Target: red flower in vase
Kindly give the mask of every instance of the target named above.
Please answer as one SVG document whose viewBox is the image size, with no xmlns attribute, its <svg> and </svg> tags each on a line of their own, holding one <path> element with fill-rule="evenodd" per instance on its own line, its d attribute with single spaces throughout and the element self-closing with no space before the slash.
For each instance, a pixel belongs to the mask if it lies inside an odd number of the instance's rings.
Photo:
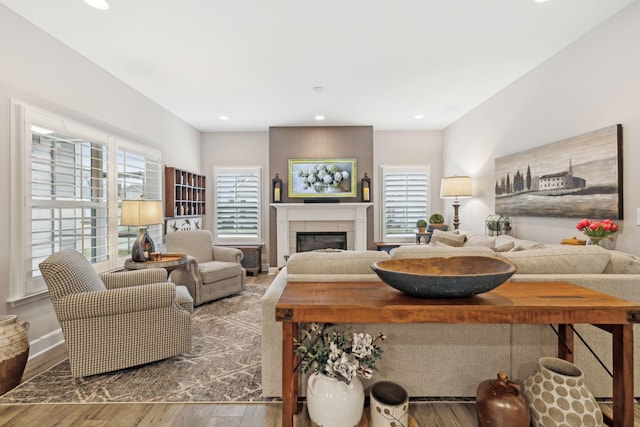
<svg viewBox="0 0 640 427">
<path fill-rule="evenodd" d="M 594 237 L 599 238 L 604 238 L 609 236 L 613 234 L 617 231 L 617 226 L 614 222 L 609 219 L 605 219 L 601 221 L 592 221 L 588 219 L 583 219 L 577 223 L 576 228 L 590 238 Z"/>
</svg>

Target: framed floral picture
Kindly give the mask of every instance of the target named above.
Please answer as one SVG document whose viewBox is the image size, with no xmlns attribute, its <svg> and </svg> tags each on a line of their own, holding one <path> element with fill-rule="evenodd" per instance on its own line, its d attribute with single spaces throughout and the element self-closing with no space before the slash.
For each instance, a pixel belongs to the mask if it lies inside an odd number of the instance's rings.
<svg viewBox="0 0 640 427">
<path fill-rule="evenodd" d="M 288 159 L 288 197 L 293 198 L 323 198 L 356 197 L 356 158 L 343 158 L 341 159 Z"/>
</svg>

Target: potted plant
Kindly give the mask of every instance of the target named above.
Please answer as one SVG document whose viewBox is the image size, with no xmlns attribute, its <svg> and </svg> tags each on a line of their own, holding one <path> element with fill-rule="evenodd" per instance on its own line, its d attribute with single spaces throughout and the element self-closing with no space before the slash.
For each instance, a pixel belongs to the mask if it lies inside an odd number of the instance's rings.
<svg viewBox="0 0 640 427">
<path fill-rule="evenodd" d="M 299 358 L 298 369 L 305 373 L 310 370 L 314 373 L 309 376 L 307 384 L 307 409 L 313 425 L 350 426 L 358 425 L 364 408 L 364 388 L 358 377 L 370 379 L 376 369 L 375 364 L 382 354 L 380 344 L 386 337 L 381 333 L 375 335 L 351 332 L 349 327 L 344 328 L 334 324 L 311 323 L 308 330 L 302 330 L 303 337 L 300 341 L 294 340 L 294 352 Z"/>
<path fill-rule="evenodd" d="M 425 233 L 427 225 L 427 221 L 423 219 L 419 219 L 416 223 L 416 225 L 418 228 L 419 233 Z"/>
<path fill-rule="evenodd" d="M 433 213 L 429 218 L 429 226 L 428 231 L 433 231 L 433 229 L 439 229 L 443 231 L 446 231 L 448 227 L 444 223 L 444 216 L 438 213 Z"/>
</svg>

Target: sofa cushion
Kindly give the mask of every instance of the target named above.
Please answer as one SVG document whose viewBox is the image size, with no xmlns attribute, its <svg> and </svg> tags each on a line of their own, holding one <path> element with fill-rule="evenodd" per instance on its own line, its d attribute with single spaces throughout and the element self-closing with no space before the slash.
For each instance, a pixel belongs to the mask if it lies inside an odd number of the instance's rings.
<svg viewBox="0 0 640 427">
<path fill-rule="evenodd" d="M 421 245 L 409 245 L 405 246 L 401 246 L 392 250 L 390 254 L 392 259 L 421 258 L 447 257 L 458 256 L 494 256 L 495 254 L 493 250 L 487 247 L 482 246 L 462 247 L 441 247 Z"/>
<path fill-rule="evenodd" d="M 287 275 L 305 274 L 316 275 L 339 274 L 372 274 L 371 264 L 375 262 L 388 259 L 389 255 L 384 251 L 343 251 L 338 253 L 332 252 L 304 252 L 292 254 L 287 262 Z"/>
<path fill-rule="evenodd" d="M 634 255 L 619 251 L 609 250 L 610 258 L 603 272 L 607 274 L 640 274 L 640 258 Z"/>
<path fill-rule="evenodd" d="M 497 255 L 511 262 L 516 265 L 518 274 L 599 274 L 603 272 L 609 261 L 610 257 L 608 251 L 596 246 L 558 246 L 534 250 L 514 251 L 499 253 Z"/>
<path fill-rule="evenodd" d="M 242 268 L 240 264 L 234 262 L 218 261 L 210 261 L 197 264 L 201 275 L 203 284 L 210 283 L 242 275 Z"/>
</svg>

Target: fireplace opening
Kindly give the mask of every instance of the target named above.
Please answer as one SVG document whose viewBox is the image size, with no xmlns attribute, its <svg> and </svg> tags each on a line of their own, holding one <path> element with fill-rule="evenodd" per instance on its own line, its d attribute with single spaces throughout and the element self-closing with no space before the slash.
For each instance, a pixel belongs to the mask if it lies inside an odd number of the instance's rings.
<svg viewBox="0 0 640 427">
<path fill-rule="evenodd" d="M 306 252 L 321 249 L 340 249 L 347 250 L 347 232 L 296 232 L 296 252 Z"/>
</svg>

